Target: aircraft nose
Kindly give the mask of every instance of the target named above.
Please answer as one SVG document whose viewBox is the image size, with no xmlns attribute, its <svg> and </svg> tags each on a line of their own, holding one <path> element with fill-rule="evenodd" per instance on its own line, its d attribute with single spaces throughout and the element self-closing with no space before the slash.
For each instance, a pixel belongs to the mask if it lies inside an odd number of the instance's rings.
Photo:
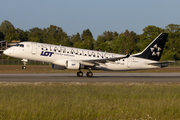
<svg viewBox="0 0 180 120">
<path fill-rule="evenodd" d="M 12 52 L 8 49 L 4 51 L 3 54 L 8 55 L 12 54 L 10 53 Z"/>
</svg>

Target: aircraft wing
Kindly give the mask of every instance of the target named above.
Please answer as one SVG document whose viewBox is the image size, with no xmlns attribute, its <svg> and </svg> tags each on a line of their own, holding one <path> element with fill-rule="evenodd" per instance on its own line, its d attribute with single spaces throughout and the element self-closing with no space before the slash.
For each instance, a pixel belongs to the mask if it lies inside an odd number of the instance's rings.
<svg viewBox="0 0 180 120">
<path fill-rule="evenodd" d="M 98 59 L 88 60 L 84 60 L 82 61 L 88 62 L 97 63 L 95 62 L 104 63 L 108 61 L 116 61 L 121 59 L 128 58 L 134 50 L 130 51 L 132 52 L 128 52 L 130 53 L 125 56 L 121 57 L 108 58 Z"/>
<path fill-rule="evenodd" d="M 128 58 L 130 56 L 126 56 L 124 57 L 118 57 L 110 58 L 98 59 L 86 60 L 82 60 L 85 62 L 89 62 L 94 63 L 98 62 L 101 63 L 105 63 L 109 61 L 116 61 L 121 59 Z"/>
<path fill-rule="evenodd" d="M 131 55 L 129 54 L 125 55 L 127 56 L 121 57 L 108 58 L 98 59 L 85 60 L 77 61 L 80 62 L 82 64 L 90 66 L 94 66 L 96 64 L 109 62 L 113 62 L 121 59 L 127 58 Z M 131 52 L 130 51 L 130 53 L 131 53 Z"/>
</svg>

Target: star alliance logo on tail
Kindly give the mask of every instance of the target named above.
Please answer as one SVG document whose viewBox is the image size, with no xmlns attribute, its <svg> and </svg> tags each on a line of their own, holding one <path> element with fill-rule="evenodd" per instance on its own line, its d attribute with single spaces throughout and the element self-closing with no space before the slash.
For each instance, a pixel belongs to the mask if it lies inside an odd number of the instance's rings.
<svg viewBox="0 0 180 120">
<path fill-rule="evenodd" d="M 156 45 L 158 44 L 155 44 L 154 47 L 150 48 L 152 53 L 152 56 L 160 56 L 160 52 L 162 49 L 161 48 Z"/>
</svg>

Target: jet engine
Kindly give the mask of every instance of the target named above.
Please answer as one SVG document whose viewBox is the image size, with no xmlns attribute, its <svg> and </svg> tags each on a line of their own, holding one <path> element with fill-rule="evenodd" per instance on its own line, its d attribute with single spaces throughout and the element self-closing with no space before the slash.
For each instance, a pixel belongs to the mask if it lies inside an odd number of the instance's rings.
<svg viewBox="0 0 180 120">
<path fill-rule="evenodd" d="M 74 61 L 68 61 L 67 59 L 66 64 L 66 68 L 68 69 L 72 69 L 76 70 L 82 68 L 83 68 L 85 67 L 78 62 Z"/>
<path fill-rule="evenodd" d="M 64 66 L 64 70 L 65 68 L 68 69 L 75 69 L 73 70 L 83 69 L 84 67 L 85 66 L 76 61 L 67 60 L 63 59 L 55 61 L 51 64 L 53 64 L 55 70 L 56 68 L 62 70 Z"/>
</svg>

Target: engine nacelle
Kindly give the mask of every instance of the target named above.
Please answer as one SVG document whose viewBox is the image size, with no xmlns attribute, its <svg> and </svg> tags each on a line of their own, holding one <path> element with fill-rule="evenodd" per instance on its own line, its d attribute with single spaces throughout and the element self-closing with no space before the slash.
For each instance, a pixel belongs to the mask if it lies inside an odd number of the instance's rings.
<svg viewBox="0 0 180 120">
<path fill-rule="evenodd" d="M 67 59 L 66 64 L 66 68 L 68 69 L 72 69 L 76 70 L 80 68 L 80 66 L 81 66 L 79 62 L 73 61 L 68 61 Z"/>
<path fill-rule="evenodd" d="M 68 69 L 74 69 L 75 70 L 76 69 L 77 70 L 81 68 L 82 70 L 85 66 L 80 64 L 79 62 L 75 61 L 68 60 L 64 59 L 59 59 L 61 60 L 58 60 L 51 63 L 57 66 L 55 67 L 62 66 L 59 68 L 63 69 L 61 68 L 64 67 Z"/>
<path fill-rule="evenodd" d="M 63 70 L 66 68 L 64 66 L 60 66 L 58 65 L 52 64 L 52 68 L 54 69 Z"/>
</svg>

